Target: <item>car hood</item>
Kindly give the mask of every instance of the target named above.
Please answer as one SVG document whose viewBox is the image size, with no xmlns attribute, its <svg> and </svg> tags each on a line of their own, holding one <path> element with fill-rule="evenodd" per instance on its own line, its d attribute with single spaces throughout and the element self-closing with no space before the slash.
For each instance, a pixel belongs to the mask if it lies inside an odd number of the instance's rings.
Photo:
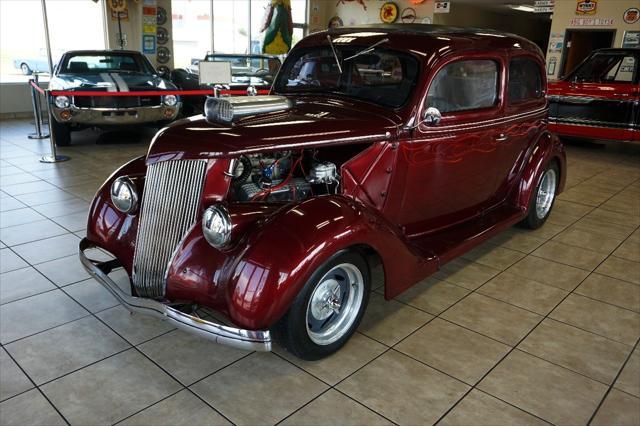
<svg viewBox="0 0 640 426">
<path fill-rule="evenodd" d="M 58 74 L 50 81 L 50 90 L 85 90 L 108 91 L 133 91 L 160 90 L 175 90 L 176 88 L 172 83 L 158 76 L 147 74 L 127 73 L 109 72 L 111 73 L 79 74 Z"/>
<path fill-rule="evenodd" d="M 237 120 L 233 125 L 226 125 L 208 122 L 202 115 L 192 117 L 178 121 L 158 132 L 151 144 L 147 159 L 147 164 L 163 161 L 183 159 L 200 159 L 233 157 L 245 154 L 278 150 L 304 149 L 325 146 L 345 144 L 372 143 L 396 138 L 402 118 L 392 110 L 365 103 L 317 97 L 292 97 L 293 108 L 285 112 L 257 115 Z"/>
</svg>

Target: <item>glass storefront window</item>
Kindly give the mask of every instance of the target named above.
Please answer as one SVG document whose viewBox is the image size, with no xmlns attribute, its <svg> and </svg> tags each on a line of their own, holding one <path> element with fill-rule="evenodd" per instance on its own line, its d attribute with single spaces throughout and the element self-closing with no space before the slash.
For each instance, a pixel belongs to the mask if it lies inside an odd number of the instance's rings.
<svg viewBox="0 0 640 426">
<path fill-rule="evenodd" d="M 174 55 L 174 64 L 175 68 L 184 68 L 204 58 L 207 53 L 211 52 L 211 5 L 209 1 L 196 1 L 174 0 L 172 3 L 172 20 Z"/>
</svg>

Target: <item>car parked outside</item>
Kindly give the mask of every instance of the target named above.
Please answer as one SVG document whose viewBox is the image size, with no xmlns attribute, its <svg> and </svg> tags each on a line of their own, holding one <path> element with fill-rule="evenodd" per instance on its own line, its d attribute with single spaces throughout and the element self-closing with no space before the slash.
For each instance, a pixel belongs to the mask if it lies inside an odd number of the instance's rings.
<svg viewBox="0 0 640 426">
<path fill-rule="evenodd" d="M 30 57 L 14 58 L 13 63 L 15 68 L 21 71 L 23 75 L 30 75 L 34 73 L 49 73 L 49 66 L 46 49 L 39 49 L 39 56 Z M 63 51 L 54 51 L 52 57 L 54 69 L 63 53 Z"/>
<path fill-rule="evenodd" d="M 491 31 L 405 24 L 341 28 L 313 34 L 300 41 L 287 57 L 268 96 L 207 99 L 204 116 L 183 119 L 158 132 L 147 154 L 126 164 L 106 181 L 91 204 L 86 237 L 80 242 L 80 257 L 84 267 L 129 309 L 168 320 L 173 325 L 219 343 L 252 350 L 270 350 L 274 339 L 296 356 L 311 360 L 328 356 L 341 348 L 355 331 L 364 315 L 372 288 L 372 269 L 380 264 L 384 272 L 384 298 L 391 299 L 462 254 L 517 223 L 532 230 L 544 224 L 565 181 L 566 163 L 563 145 L 547 128 L 548 108 L 543 56 L 538 46 L 518 36 Z M 130 288 L 122 289 L 108 275 L 115 268 L 124 268 L 130 279 Z M 92 260 L 88 253 L 96 247 L 114 256 L 110 261 Z M 203 318 L 203 308 L 212 315 Z"/>
<path fill-rule="evenodd" d="M 640 143 L 640 48 L 624 49 L 596 49 L 574 70 L 561 80 L 549 84 L 550 109 L 549 114 L 549 129 L 563 137 L 567 137 Z"/>
<path fill-rule="evenodd" d="M 62 57 L 55 69 L 49 84 L 50 91 L 81 92 L 90 92 L 88 96 L 82 95 L 66 95 L 50 96 L 49 103 L 54 119 L 51 124 L 51 130 L 58 145 L 63 146 L 69 145 L 71 141 L 71 131 L 92 127 L 107 129 L 143 125 L 162 126 L 177 118 L 181 105 L 181 98 L 174 94 L 163 94 L 158 92 L 177 90 L 176 86 L 168 80 L 160 76 L 146 57 L 139 52 L 120 50 L 68 51 Z M 123 96 L 124 92 L 149 92 L 149 95 Z"/>
</svg>

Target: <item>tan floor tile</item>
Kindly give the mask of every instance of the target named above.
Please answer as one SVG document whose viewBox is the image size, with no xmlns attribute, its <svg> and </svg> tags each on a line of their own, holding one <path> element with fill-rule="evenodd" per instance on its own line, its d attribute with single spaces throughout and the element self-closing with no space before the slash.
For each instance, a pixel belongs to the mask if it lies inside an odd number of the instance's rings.
<svg viewBox="0 0 640 426">
<path fill-rule="evenodd" d="M 326 390 L 326 385 L 286 361 L 271 353 L 255 353 L 191 386 L 192 390 L 234 423 L 240 425 L 272 424 L 282 420 Z M 252 407 L 248 411 L 245 407 Z"/>
<path fill-rule="evenodd" d="M 461 258 L 457 258 L 446 264 L 432 277 L 449 282 L 471 290 L 475 290 L 480 286 L 499 273 L 500 270 L 483 265 Z"/>
<path fill-rule="evenodd" d="M 611 197 L 612 193 L 608 191 L 603 191 L 596 188 L 581 188 L 579 185 L 566 191 L 559 195 L 558 199 L 561 200 L 574 202 L 589 206 L 597 206 L 601 204 Z"/>
<path fill-rule="evenodd" d="M 30 208 L 22 208 L 8 211 L 0 212 L 0 228 L 4 228 L 27 224 L 39 221 L 46 219 L 45 217 Z"/>
<path fill-rule="evenodd" d="M 54 202 L 58 202 L 68 200 L 77 199 L 74 195 L 60 189 L 54 189 L 41 192 L 32 193 L 21 195 L 14 197 L 21 202 L 27 205 L 32 206 Z"/>
<path fill-rule="evenodd" d="M 575 294 L 571 294 L 548 316 L 552 318 L 628 345 L 633 345 L 640 336 L 640 314 L 608 304 L 594 300 Z"/>
<path fill-rule="evenodd" d="M 535 230 L 531 230 L 527 229 L 525 232 L 530 235 L 539 239 L 547 240 L 552 238 L 566 228 L 565 226 L 558 225 L 547 222 L 543 226 Z"/>
<path fill-rule="evenodd" d="M 5 344 L 82 317 L 88 315 L 87 311 L 60 290 L 54 290 L 48 292 L 29 297 L 0 306 L 0 343 Z"/>
<path fill-rule="evenodd" d="M 372 293 L 370 297 L 368 306 L 358 330 L 363 334 L 376 340 L 388 346 L 392 346 L 429 321 L 433 316 L 421 311 L 393 300 L 387 301 L 380 295 L 376 293 Z"/>
<path fill-rule="evenodd" d="M 51 218 L 62 216 L 83 211 L 87 211 L 89 207 L 89 203 L 80 199 L 76 199 L 72 200 L 69 200 L 58 202 L 44 204 L 32 207 L 36 211 L 46 217 Z"/>
<path fill-rule="evenodd" d="M 408 357 L 392 350 L 380 357 L 338 385 L 338 389 L 373 410 L 398 424 L 432 424 L 460 399 L 470 387 Z"/>
<path fill-rule="evenodd" d="M 554 241 L 594 251 L 608 255 L 615 250 L 622 241 L 621 239 L 608 237 L 579 228 L 572 227 L 553 238 Z"/>
<path fill-rule="evenodd" d="M 20 426 L 31 425 L 54 426 L 67 424 L 64 420 L 38 390 L 34 389 L 0 403 L 0 415 L 2 426 Z"/>
<path fill-rule="evenodd" d="M 594 269 L 605 259 L 606 255 L 589 250 L 552 241 L 549 241 L 532 253 L 535 256 L 543 258 L 590 271 Z"/>
<path fill-rule="evenodd" d="M 96 315 L 110 327 L 132 344 L 137 345 L 174 329 L 170 324 L 155 318 L 139 314 L 132 314 L 122 306 L 120 305 L 100 312 Z"/>
<path fill-rule="evenodd" d="M 620 241 L 624 240 L 632 233 L 636 226 L 628 224 L 630 223 L 623 224 L 619 224 L 612 222 L 604 222 L 604 220 L 599 220 L 589 217 L 585 217 L 574 224 L 571 228 L 583 230 L 607 239 L 616 239 Z"/>
<path fill-rule="evenodd" d="M 35 181 L 37 182 L 32 182 L 13 185 L 3 187 L 3 191 L 10 195 L 15 196 L 37 192 L 44 191 L 53 190 L 58 189 L 53 185 L 44 181 Z"/>
<path fill-rule="evenodd" d="M 606 391 L 607 387 L 600 383 L 515 349 L 478 385 L 479 389 L 484 391 L 548 421 L 557 424 L 586 424 Z"/>
<path fill-rule="evenodd" d="M 86 211 L 81 211 L 73 214 L 55 217 L 52 220 L 69 231 L 76 232 L 87 228 L 88 212 Z"/>
<path fill-rule="evenodd" d="M 608 276 L 637 284 L 640 284 L 640 263 L 611 256 L 604 261 L 595 271 L 599 273 Z"/>
<path fill-rule="evenodd" d="M 494 299 L 478 294 L 471 294 L 442 314 L 443 318 L 480 333 L 510 345 L 514 345 L 532 329 L 542 318 L 541 316 Z"/>
<path fill-rule="evenodd" d="M 640 218 L 635 218 L 623 213 L 620 213 L 600 208 L 597 208 L 587 215 L 586 218 L 592 220 L 601 224 L 617 224 L 627 226 L 631 225 L 636 226 L 640 225 Z"/>
<path fill-rule="evenodd" d="M 622 258 L 636 262 L 640 262 L 640 238 L 631 238 L 631 237 L 621 244 L 619 248 L 614 251 L 613 255 L 617 257 Z"/>
<path fill-rule="evenodd" d="M 0 274 L 0 303 L 3 304 L 37 294 L 52 290 L 56 288 L 52 283 L 39 273 L 33 267 L 29 267 Z"/>
<path fill-rule="evenodd" d="M 355 333 L 349 340 L 344 347 L 334 354 L 321 360 L 315 361 L 306 361 L 300 359 L 279 347 L 275 347 L 275 352 L 294 364 L 318 378 L 331 385 L 334 385 L 348 376 L 378 356 L 387 349 L 387 347 L 359 333 Z"/>
<path fill-rule="evenodd" d="M 51 220 L 46 219 L 26 224 L 8 227 L 0 229 L 0 239 L 8 246 L 13 246 L 65 234 L 69 232 Z"/>
<path fill-rule="evenodd" d="M 12 249 L 25 260 L 33 265 L 45 262 L 73 254 L 77 254 L 80 240 L 78 237 L 72 234 L 65 234 L 58 236 L 49 238 L 42 240 L 15 246 Z"/>
<path fill-rule="evenodd" d="M 331 389 L 283 421 L 280 425 L 299 426 L 316 426 L 335 422 L 345 426 L 380 425 L 391 425 L 392 423 L 355 401 L 340 393 Z"/>
<path fill-rule="evenodd" d="M 507 353 L 510 347 L 446 321 L 437 318 L 396 346 L 397 350 L 413 357 L 435 368 L 459 379 L 469 384 L 474 384 Z"/>
<path fill-rule="evenodd" d="M 534 236 L 531 232 L 514 228 L 512 228 L 502 232 L 490 240 L 489 243 L 509 249 L 527 253 L 531 252 L 543 244 L 547 239 Z"/>
<path fill-rule="evenodd" d="M 495 277 L 477 290 L 477 292 L 537 313 L 543 315 L 548 313 L 568 294 L 567 292 L 551 286 L 539 283 L 533 280 L 525 278 L 507 271 Z"/>
<path fill-rule="evenodd" d="M 405 303 L 428 312 L 434 315 L 438 315 L 443 311 L 451 306 L 470 292 L 468 289 L 432 278 L 428 278 L 418 283 L 401 294 L 397 299 Z"/>
<path fill-rule="evenodd" d="M 593 207 L 565 200 L 557 199 L 554 203 L 553 208 L 553 212 L 568 215 L 578 218 L 580 218 L 593 211 Z"/>
<path fill-rule="evenodd" d="M 89 279 L 75 284 L 70 285 L 64 288 L 65 293 L 66 293 L 84 307 L 84 308 L 93 313 L 101 311 L 118 305 L 119 301 L 103 286 L 97 281 L 93 279 Z"/>
<path fill-rule="evenodd" d="M 438 423 L 438 425 L 447 426 L 460 426 L 464 425 L 485 426 L 508 425 L 547 425 L 548 423 L 536 417 L 476 389 L 473 389 L 464 399 L 457 404 L 451 412 Z"/>
<path fill-rule="evenodd" d="M 463 255 L 462 257 L 480 264 L 491 267 L 495 269 L 503 270 L 512 265 L 525 256 L 523 253 L 505 248 L 501 247 L 497 247 L 489 244 L 484 244 Z"/>
<path fill-rule="evenodd" d="M 636 397 L 640 397 L 640 350 L 636 348 L 636 349 L 627 362 L 620 375 L 616 381 L 614 387 L 621 390 L 636 396 Z"/>
<path fill-rule="evenodd" d="M 98 320 L 92 317 L 86 317 L 72 322 L 15 342 L 6 346 L 7 351 L 13 356 L 35 383 L 39 385 L 124 350 L 131 346 Z"/>
<path fill-rule="evenodd" d="M 181 387 L 178 383 L 134 349 L 130 349 L 42 386 L 41 389 L 71 424 L 96 424 L 115 423 L 178 391 Z"/>
<path fill-rule="evenodd" d="M 0 212 L 4 212 L 12 210 L 21 209 L 27 207 L 27 206 L 16 199 L 15 199 L 11 197 L 5 197 L 0 200 Z"/>
<path fill-rule="evenodd" d="M 186 426 L 209 425 L 232 425 L 227 420 L 197 397 L 187 390 L 183 390 L 171 396 L 132 416 L 118 424 L 124 426 Z"/>
<path fill-rule="evenodd" d="M 588 276 L 589 272 L 573 267 L 533 256 L 528 256 L 509 268 L 508 272 L 552 286 L 565 290 L 570 291 L 577 287 L 581 281 L 582 281 Z"/>
<path fill-rule="evenodd" d="M 77 254 L 76 254 L 36 265 L 35 268 L 57 285 L 62 287 L 63 286 L 85 280 L 89 278 L 89 274 L 85 270 L 80 261 Z"/>
<path fill-rule="evenodd" d="M 0 348 L 0 401 L 2 401 L 13 396 L 26 391 L 34 387 L 32 383 L 29 379 L 7 353 L 4 348 Z"/>
<path fill-rule="evenodd" d="M 634 426 L 640 424 L 640 399 L 614 389 L 612 389 L 605 399 L 603 404 L 598 411 L 590 424 L 596 426 L 608 426 L 612 425 L 623 426 Z"/>
<path fill-rule="evenodd" d="M 139 346 L 140 350 L 174 377 L 187 387 L 197 381 L 247 355 L 248 352 L 222 345 L 218 345 L 199 336 L 175 330 L 147 342 Z"/>
<path fill-rule="evenodd" d="M 575 291 L 576 293 L 621 307 L 640 312 L 640 286 L 635 284 L 602 275 L 593 272 Z"/>
<path fill-rule="evenodd" d="M 631 347 L 579 329 L 550 319 L 546 319 L 517 347 L 524 351 L 587 376 L 595 380 L 608 384 L 612 382 L 629 353 Z"/>
</svg>

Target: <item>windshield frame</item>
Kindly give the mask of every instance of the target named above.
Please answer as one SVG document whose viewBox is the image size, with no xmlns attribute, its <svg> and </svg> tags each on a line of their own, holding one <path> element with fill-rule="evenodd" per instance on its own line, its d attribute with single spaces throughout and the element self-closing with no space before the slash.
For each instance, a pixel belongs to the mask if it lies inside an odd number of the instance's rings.
<svg viewBox="0 0 640 426">
<path fill-rule="evenodd" d="M 378 46 L 373 49 L 372 53 L 387 53 L 413 61 L 417 69 L 405 97 L 400 104 L 390 104 L 379 102 L 369 97 L 357 96 L 340 89 L 341 85 L 334 87 L 319 87 L 315 89 L 307 85 L 303 90 L 291 90 L 291 87 L 287 87 L 287 81 L 295 64 L 305 55 L 317 51 L 327 50 L 331 55 L 326 56 L 335 63 L 330 43 L 294 49 L 287 57 L 280 69 L 273 84 L 274 93 L 285 95 L 316 95 L 339 96 L 349 99 L 366 102 L 395 110 L 399 110 L 407 106 L 414 96 L 416 88 L 418 88 L 422 77 L 423 69 L 422 58 L 402 50 Z M 348 75 L 352 68 L 346 69 L 345 65 L 352 61 L 345 62 L 344 58 L 372 46 L 368 44 L 335 44 L 335 49 L 343 69 L 338 81 L 349 78 Z M 345 55 L 344 49 L 354 50 Z"/>
<path fill-rule="evenodd" d="M 605 84 L 637 84 L 640 80 L 640 53 L 628 50 L 620 49 L 622 50 L 610 50 L 596 51 L 591 54 L 564 78 L 564 80 L 573 81 L 580 83 Z M 631 82 L 613 81 L 599 81 L 577 80 L 578 76 L 595 60 L 599 57 L 621 58 L 620 60 L 629 56 L 635 57 L 635 67 L 633 76 Z M 608 74 L 615 64 L 607 71 Z"/>
</svg>

